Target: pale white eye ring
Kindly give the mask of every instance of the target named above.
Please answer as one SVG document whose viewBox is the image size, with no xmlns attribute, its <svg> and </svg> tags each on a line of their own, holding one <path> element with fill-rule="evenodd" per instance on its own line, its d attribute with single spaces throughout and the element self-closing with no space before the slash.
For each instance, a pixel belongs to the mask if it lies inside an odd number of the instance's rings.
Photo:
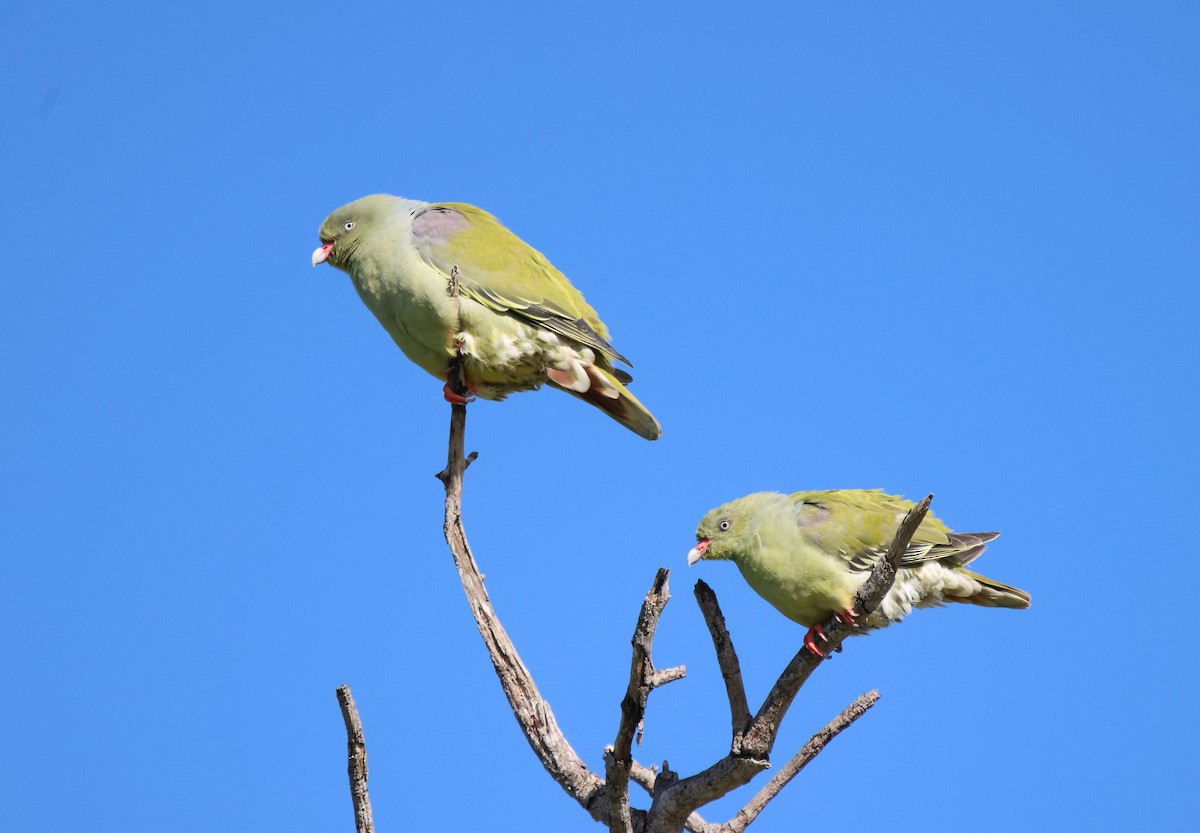
<svg viewBox="0 0 1200 833">
<path fill-rule="evenodd" d="M 353 229 L 355 225 L 354 221 L 348 221 L 343 225 L 344 231 L 348 231 Z"/>
<path fill-rule="evenodd" d="M 728 531 L 731 526 L 731 522 L 727 519 L 723 519 L 718 525 L 719 530 L 722 532 Z"/>
</svg>

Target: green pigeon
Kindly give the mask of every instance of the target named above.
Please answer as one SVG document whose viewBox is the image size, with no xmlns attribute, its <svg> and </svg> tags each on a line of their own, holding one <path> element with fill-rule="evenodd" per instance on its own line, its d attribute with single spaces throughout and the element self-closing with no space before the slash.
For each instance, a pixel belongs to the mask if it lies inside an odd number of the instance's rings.
<svg viewBox="0 0 1200 833">
<path fill-rule="evenodd" d="M 802 491 L 790 495 L 774 492 L 754 493 L 707 512 L 696 530 L 697 543 L 687 556 L 689 566 L 700 560 L 732 560 L 750 586 L 785 616 L 809 628 L 803 642 L 815 655 L 822 656 L 815 638 L 826 638 L 821 625 L 835 615 L 847 623 L 861 624 L 853 607 L 857 591 L 887 549 L 912 502 L 877 490 Z M 953 533 L 930 512 L 926 515 L 901 560 L 894 584 L 864 625 L 880 628 L 906 617 L 914 607 L 932 607 L 948 602 L 1021 609 L 1030 607 L 1030 594 L 965 569 L 999 533 Z"/>
<path fill-rule="evenodd" d="M 348 273 L 360 297 L 408 358 L 437 378 L 446 380 L 451 360 L 460 355 L 467 391 L 490 401 L 547 384 L 567 392 L 595 406 L 642 437 L 653 440 L 662 434 L 657 420 L 625 387 L 631 378 L 612 363 L 632 364 L 612 346 L 606 326 L 576 288 L 542 255 L 482 209 L 463 203 L 430 203 L 382 194 L 367 196 L 336 209 L 319 228 L 320 245 L 312 254 L 313 266 L 326 262 Z M 464 405 L 467 400 L 445 385 L 446 400 Z"/>
</svg>

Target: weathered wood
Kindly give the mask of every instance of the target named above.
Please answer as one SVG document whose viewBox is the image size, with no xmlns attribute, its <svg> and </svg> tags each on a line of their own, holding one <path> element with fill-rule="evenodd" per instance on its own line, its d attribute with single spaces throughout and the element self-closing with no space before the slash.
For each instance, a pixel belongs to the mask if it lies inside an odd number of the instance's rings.
<svg viewBox="0 0 1200 833">
<path fill-rule="evenodd" d="M 447 466 L 438 476 L 446 487 L 444 533 L 470 608 L 512 711 L 529 744 L 551 777 L 597 821 L 608 822 L 605 782 L 587 767 L 571 746 L 556 723 L 552 710 L 540 694 L 534 681 L 493 608 L 468 542 L 462 520 L 462 498 L 463 476 L 469 460 L 464 456 L 466 405 L 452 405 Z M 447 382 L 456 393 L 465 394 L 456 360 L 451 365 Z"/>
<path fill-rule="evenodd" d="M 878 692 L 874 690 L 860 696 L 828 724 L 812 736 L 808 742 L 768 782 L 729 822 L 721 826 L 719 833 L 742 833 L 749 824 L 753 822 L 770 801 L 818 754 L 843 730 L 849 726 L 877 702 L 879 698 Z"/>
<path fill-rule="evenodd" d="M 742 736 L 749 726 L 750 714 L 738 657 L 715 594 L 703 580 L 698 580 L 694 589 L 694 594 L 706 622 L 716 651 L 718 663 L 724 681 L 731 714 L 731 748 L 739 749 Z"/>
<path fill-rule="evenodd" d="M 372 814 L 367 785 L 368 769 L 364 734 L 361 721 L 349 685 L 342 685 L 335 691 L 343 717 L 347 734 L 348 758 L 348 774 L 357 833 L 374 833 Z"/>
<path fill-rule="evenodd" d="M 635 734 L 640 745 L 642 735 L 644 716 L 650 692 L 658 686 L 685 677 L 684 667 L 658 670 L 654 668 L 651 653 L 653 640 L 659 619 L 670 597 L 668 584 L 669 570 L 660 568 L 641 608 L 632 639 L 632 655 L 630 675 L 626 693 L 621 704 L 621 716 L 614 744 L 605 751 L 606 779 L 609 810 L 609 825 L 611 833 L 633 833 L 631 811 L 629 801 L 629 782 L 633 765 L 632 746 Z"/>
</svg>

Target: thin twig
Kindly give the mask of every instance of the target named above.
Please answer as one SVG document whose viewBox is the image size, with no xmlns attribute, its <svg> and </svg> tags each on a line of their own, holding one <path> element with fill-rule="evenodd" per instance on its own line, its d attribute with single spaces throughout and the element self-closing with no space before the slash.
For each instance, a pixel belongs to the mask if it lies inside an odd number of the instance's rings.
<svg viewBox="0 0 1200 833">
<path fill-rule="evenodd" d="M 726 833 L 741 833 L 751 824 L 770 801 L 818 754 L 843 730 L 853 723 L 878 701 L 879 693 L 873 690 L 858 697 L 827 725 L 814 734 L 793 758 L 787 762 L 749 802 L 723 827 Z"/>
<path fill-rule="evenodd" d="M 605 757 L 609 812 L 609 826 L 612 833 L 633 833 L 628 784 L 633 763 L 631 750 L 635 734 L 640 745 L 645 711 L 650 692 L 653 688 L 684 676 L 683 667 L 660 670 L 654 668 L 651 654 L 652 644 L 659 619 L 670 597 L 668 584 L 669 570 L 659 567 L 653 583 L 644 600 L 631 642 L 633 648 L 629 681 L 621 706 L 621 716 L 615 741 Z"/>
<path fill-rule="evenodd" d="M 694 589 L 694 594 L 708 627 L 716 652 L 718 662 L 725 685 L 731 713 L 731 748 L 740 747 L 740 739 L 750 721 L 750 714 L 739 660 L 715 594 L 703 580 L 698 580 Z"/>
<path fill-rule="evenodd" d="M 357 833 L 373 833 L 374 829 L 367 784 L 368 770 L 364 734 L 361 721 L 349 685 L 342 685 L 335 691 L 343 717 L 347 734 L 348 758 L 348 773 Z"/>
</svg>

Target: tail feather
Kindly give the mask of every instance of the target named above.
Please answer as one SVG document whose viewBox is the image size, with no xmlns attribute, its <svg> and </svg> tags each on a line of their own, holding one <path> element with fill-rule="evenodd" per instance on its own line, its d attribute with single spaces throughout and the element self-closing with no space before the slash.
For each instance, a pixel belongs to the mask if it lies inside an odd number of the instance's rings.
<svg viewBox="0 0 1200 833">
<path fill-rule="evenodd" d="M 953 553 L 959 564 L 964 565 L 968 564 L 975 559 L 986 549 L 986 545 L 999 536 L 1000 532 L 977 532 L 973 533 L 952 533 L 948 535 L 950 547 L 957 551 Z"/>
<path fill-rule="evenodd" d="M 995 607 L 1015 609 L 1025 609 L 1030 607 L 1031 601 L 1031 595 L 1023 590 L 997 581 L 969 570 L 960 568 L 961 572 L 979 584 L 981 588 L 978 592 L 968 597 L 954 598 L 947 596 L 947 601 L 960 601 L 986 607 Z"/>
<path fill-rule="evenodd" d="M 598 408 L 635 433 L 649 440 L 658 440 L 662 432 L 659 423 L 631 392 L 626 388 L 615 374 L 595 365 L 586 367 L 587 378 L 592 382 L 585 391 L 573 390 L 551 382 L 567 392 Z"/>
</svg>

